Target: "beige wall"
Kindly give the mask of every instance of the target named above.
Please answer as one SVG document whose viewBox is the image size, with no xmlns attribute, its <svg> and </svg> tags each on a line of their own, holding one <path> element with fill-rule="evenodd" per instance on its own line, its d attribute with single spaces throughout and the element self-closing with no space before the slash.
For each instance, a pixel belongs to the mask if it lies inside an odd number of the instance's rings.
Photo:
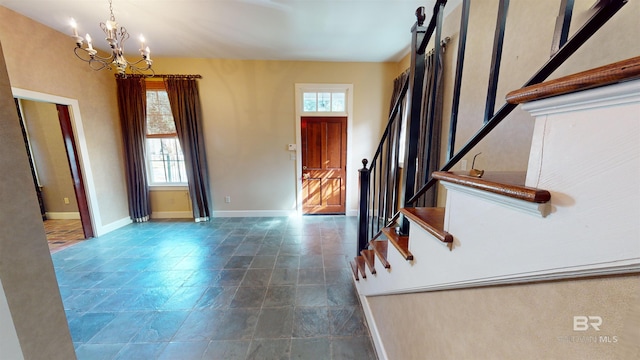
<svg viewBox="0 0 640 360">
<path fill-rule="evenodd" d="M 56 106 L 50 103 L 21 100 L 21 105 L 23 116 L 29 136 L 33 159 L 37 172 L 43 195 L 46 212 L 78 212 L 78 208 L 71 175 Z M 69 198 L 69 204 L 65 204 L 64 198 Z"/>
<path fill-rule="evenodd" d="M 640 276 L 636 275 L 518 285 L 376 297 L 369 297 L 369 304 L 376 315 L 376 324 L 381 334 L 389 359 L 637 359 L 640 355 L 640 336 L 637 325 L 640 318 Z M 599 331 L 573 331 L 573 316 L 600 316 L 603 321 Z"/>
<path fill-rule="evenodd" d="M 98 225 L 105 226 L 129 217 L 122 161 L 122 150 L 116 97 L 115 82 L 112 73 L 107 71 L 95 72 L 75 57 L 72 51 L 74 43 L 70 37 L 5 8 L 0 6 L 0 40 L 4 48 L 7 69 L 12 86 L 33 91 L 77 100 L 79 104 L 88 154 L 83 154 L 90 163 L 93 176 L 97 199 L 96 205 L 99 209 L 100 219 L 94 219 Z"/>
<path fill-rule="evenodd" d="M 6 297 L 6 302 L 12 318 L 0 320 L 0 334 L 11 334 L 13 326 L 25 359 L 37 359 L 45 357 L 52 359 L 76 359 L 46 239 L 24 145 L 2 50 L 0 46 L 0 139 L 0 166 L 3 170 L 0 174 L 0 270 L 1 287 L 0 296 Z M 16 354 L 16 346 L 10 346 L 8 352 Z M 0 299 L 0 303 L 4 303 L 4 299 Z"/>
<path fill-rule="evenodd" d="M 357 191 L 357 169 L 362 167 L 361 159 L 372 157 L 387 116 L 389 99 L 396 67 L 394 63 L 348 63 L 224 60 L 208 59 L 159 58 L 154 60 L 154 67 L 157 73 L 201 74 L 204 78 L 199 80 L 204 120 L 204 128 L 215 211 L 269 210 L 286 211 L 295 210 L 296 190 L 295 160 L 291 160 L 287 144 L 296 142 L 295 133 L 295 105 L 294 84 L 299 83 L 327 83 L 354 84 L 353 124 L 351 142 L 348 146 L 349 156 L 347 188 L 351 192 Z M 357 209 L 357 196 L 353 196 L 346 209 Z M 224 196 L 231 196 L 231 203 L 224 203 Z"/>
</svg>

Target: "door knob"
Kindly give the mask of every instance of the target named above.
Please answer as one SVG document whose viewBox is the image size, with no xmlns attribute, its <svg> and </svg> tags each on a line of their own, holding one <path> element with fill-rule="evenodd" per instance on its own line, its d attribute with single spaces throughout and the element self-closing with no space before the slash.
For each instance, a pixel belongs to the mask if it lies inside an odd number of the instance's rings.
<svg viewBox="0 0 640 360">
<path fill-rule="evenodd" d="M 303 173 L 303 179 L 308 179 L 310 178 L 310 174 L 308 173 Z"/>
<path fill-rule="evenodd" d="M 307 169 L 307 166 L 304 166 L 302 167 L 304 171 L 305 170 Z"/>
</svg>

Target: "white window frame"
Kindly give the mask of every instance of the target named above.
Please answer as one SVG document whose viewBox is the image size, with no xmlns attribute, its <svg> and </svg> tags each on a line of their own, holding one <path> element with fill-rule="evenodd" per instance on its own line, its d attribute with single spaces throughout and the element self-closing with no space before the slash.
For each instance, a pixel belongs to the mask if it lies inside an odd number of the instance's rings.
<svg viewBox="0 0 640 360">
<path fill-rule="evenodd" d="M 180 182 L 153 182 L 150 148 L 148 145 L 148 141 L 151 139 L 156 139 L 169 138 L 173 139 L 174 137 L 170 136 L 162 137 L 164 136 L 153 137 L 149 137 L 145 133 L 145 140 L 146 148 L 145 161 L 147 169 L 148 182 L 148 186 L 154 190 L 179 190 L 188 189 L 188 181 Z M 147 89 L 147 91 L 157 91 L 162 89 L 156 88 L 151 89 Z M 179 140 L 176 133 L 175 139 L 179 145 Z M 147 82 L 148 85 L 151 82 Z M 183 160 L 184 158 L 184 152 L 183 154 Z"/>
</svg>

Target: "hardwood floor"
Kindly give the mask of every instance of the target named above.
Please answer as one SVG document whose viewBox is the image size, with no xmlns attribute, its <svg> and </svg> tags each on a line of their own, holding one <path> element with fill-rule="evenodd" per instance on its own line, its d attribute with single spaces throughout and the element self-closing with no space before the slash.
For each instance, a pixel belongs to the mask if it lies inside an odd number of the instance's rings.
<svg viewBox="0 0 640 360">
<path fill-rule="evenodd" d="M 50 251 L 52 254 L 56 252 L 74 245 L 85 239 L 81 221 L 79 220 L 45 220 L 44 225 Z"/>
</svg>

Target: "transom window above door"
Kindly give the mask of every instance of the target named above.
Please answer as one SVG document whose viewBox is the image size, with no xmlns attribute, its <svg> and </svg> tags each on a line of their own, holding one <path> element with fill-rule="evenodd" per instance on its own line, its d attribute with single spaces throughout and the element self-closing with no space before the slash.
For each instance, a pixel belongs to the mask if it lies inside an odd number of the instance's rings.
<svg viewBox="0 0 640 360">
<path fill-rule="evenodd" d="M 303 94 L 303 100 L 302 109 L 304 113 L 317 112 L 327 113 L 325 112 L 346 113 L 346 92 L 341 90 L 342 91 L 325 91 L 313 92 L 305 91 Z"/>
</svg>

